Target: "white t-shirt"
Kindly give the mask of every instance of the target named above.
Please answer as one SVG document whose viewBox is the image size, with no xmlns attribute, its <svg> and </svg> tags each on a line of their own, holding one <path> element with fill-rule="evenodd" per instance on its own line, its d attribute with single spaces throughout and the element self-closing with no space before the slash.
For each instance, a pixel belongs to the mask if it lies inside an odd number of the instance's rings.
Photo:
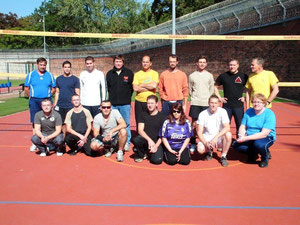
<svg viewBox="0 0 300 225">
<path fill-rule="evenodd" d="M 85 70 L 86 71 L 81 72 L 80 77 L 80 89 L 81 101 L 82 105 L 89 106 L 97 106 L 101 104 L 102 100 L 105 100 L 106 98 L 107 89 L 106 84 L 105 77 L 103 72 L 96 69 L 94 69 L 91 73 Z"/>
<path fill-rule="evenodd" d="M 229 123 L 229 118 L 226 110 L 220 107 L 219 106 L 217 110 L 214 114 L 210 113 L 209 108 L 201 112 L 198 117 L 197 124 L 202 126 L 204 127 L 204 131 L 203 134 L 206 140 L 210 140 L 218 134 L 223 128 L 224 127 L 223 124 Z"/>
</svg>

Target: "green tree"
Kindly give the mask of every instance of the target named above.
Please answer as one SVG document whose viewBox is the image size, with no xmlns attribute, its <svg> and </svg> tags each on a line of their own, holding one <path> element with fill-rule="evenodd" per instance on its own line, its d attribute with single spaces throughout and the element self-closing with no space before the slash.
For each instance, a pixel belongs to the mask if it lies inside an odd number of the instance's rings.
<svg viewBox="0 0 300 225">
<path fill-rule="evenodd" d="M 198 10 L 209 6 L 223 1 L 225 0 L 176 0 L 176 17 L 179 17 Z M 171 19 L 172 19 L 172 0 L 154 0 L 151 7 L 151 10 L 156 24 L 159 24 L 167 21 Z"/>
</svg>

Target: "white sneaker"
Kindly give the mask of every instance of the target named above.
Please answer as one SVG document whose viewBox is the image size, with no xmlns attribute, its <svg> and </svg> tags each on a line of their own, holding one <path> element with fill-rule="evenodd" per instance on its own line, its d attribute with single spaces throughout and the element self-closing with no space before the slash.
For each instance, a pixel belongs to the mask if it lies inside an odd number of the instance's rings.
<svg viewBox="0 0 300 225">
<path fill-rule="evenodd" d="M 41 158 L 42 157 L 46 157 L 47 156 L 46 152 L 41 152 L 43 153 L 40 153 Z"/>
<path fill-rule="evenodd" d="M 30 152 L 33 152 L 37 150 L 37 146 L 33 144 L 32 144 L 30 148 Z"/>
<path fill-rule="evenodd" d="M 104 156 L 107 157 L 111 157 L 114 150 L 114 148 L 109 148 L 111 149 L 107 150 Z"/>
<path fill-rule="evenodd" d="M 218 151 L 222 152 L 222 148 L 217 148 L 217 152 Z"/>
<path fill-rule="evenodd" d="M 130 151 L 130 143 L 126 143 L 124 147 L 124 151 L 126 151 L 126 152 Z"/>
<path fill-rule="evenodd" d="M 59 157 L 63 156 L 63 152 L 58 152 L 56 153 L 58 157 Z"/>
<path fill-rule="evenodd" d="M 117 154 L 116 152 L 116 157 L 118 162 L 122 162 L 124 160 L 123 155 L 123 151 L 122 150 L 118 150 Z"/>
</svg>

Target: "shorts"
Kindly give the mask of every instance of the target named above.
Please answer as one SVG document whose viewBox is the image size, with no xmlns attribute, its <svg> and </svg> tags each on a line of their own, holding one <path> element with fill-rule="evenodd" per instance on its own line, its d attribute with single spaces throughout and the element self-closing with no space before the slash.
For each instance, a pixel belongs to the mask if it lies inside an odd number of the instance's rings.
<svg viewBox="0 0 300 225">
<path fill-rule="evenodd" d="M 191 105 L 190 108 L 189 115 L 191 118 L 198 119 L 198 117 L 200 113 L 208 108 L 208 106 L 201 106 Z"/>
<path fill-rule="evenodd" d="M 106 148 L 113 147 L 117 146 L 118 140 L 118 135 L 119 137 L 118 133 L 116 134 L 112 137 L 112 140 L 108 142 L 104 142 L 103 140 L 104 136 L 100 135 L 99 135 L 94 139 L 97 139 L 98 142 Z M 93 139 L 92 140 L 93 142 Z"/>
<path fill-rule="evenodd" d="M 36 113 L 42 110 L 41 106 L 41 102 L 45 99 L 50 99 L 51 103 L 52 102 L 52 98 L 40 98 L 30 97 L 29 102 L 30 118 L 30 122 L 33 123 L 34 123 L 34 118 Z"/>
<path fill-rule="evenodd" d="M 217 143 L 217 147 L 218 149 L 222 149 L 223 147 L 223 137 L 219 137 Z M 212 137 L 213 136 L 203 135 L 205 140 L 207 141 L 211 141 L 212 140 L 214 136 Z M 200 141 L 199 140 L 198 145 L 202 145 L 204 148 L 204 144 Z"/>
<path fill-rule="evenodd" d="M 66 114 L 69 113 L 67 112 L 73 108 L 64 108 L 57 106 L 55 106 L 54 110 L 58 112 L 60 114 L 62 121 L 63 125 L 66 117 Z"/>
</svg>

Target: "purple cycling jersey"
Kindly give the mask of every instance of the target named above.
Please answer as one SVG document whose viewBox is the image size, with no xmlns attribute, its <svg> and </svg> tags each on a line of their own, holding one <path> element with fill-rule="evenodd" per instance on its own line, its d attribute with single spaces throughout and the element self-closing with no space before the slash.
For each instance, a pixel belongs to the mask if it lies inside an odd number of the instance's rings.
<svg viewBox="0 0 300 225">
<path fill-rule="evenodd" d="M 188 120 L 182 125 L 178 124 L 174 122 L 172 125 L 169 120 L 165 120 L 161 129 L 159 133 L 159 136 L 168 140 L 170 147 L 174 150 L 179 150 L 182 146 L 186 138 L 190 138 L 193 134 L 193 133 L 190 121 Z"/>
</svg>

